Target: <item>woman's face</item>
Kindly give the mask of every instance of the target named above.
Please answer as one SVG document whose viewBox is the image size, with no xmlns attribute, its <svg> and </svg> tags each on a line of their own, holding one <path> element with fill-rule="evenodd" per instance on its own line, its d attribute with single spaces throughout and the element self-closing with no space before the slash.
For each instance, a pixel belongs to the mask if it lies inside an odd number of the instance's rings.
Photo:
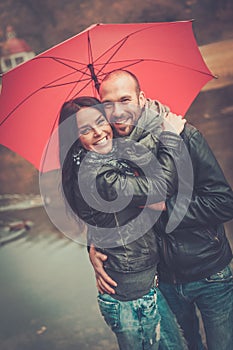
<svg viewBox="0 0 233 350">
<path fill-rule="evenodd" d="M 86 150 L 93 151 L 98 152 L 96 153 L 106 154 L 110 152 L 112 148 L 112 144 L 113 134 L 112 129 L 110 125 L 107 121 L 102 113 L 96 109 L 91 107 L 84 107 L 76 113 L 77 124 L 78 128 L 78 133 L 79 139 L 82 145 Z"/>
</svg>

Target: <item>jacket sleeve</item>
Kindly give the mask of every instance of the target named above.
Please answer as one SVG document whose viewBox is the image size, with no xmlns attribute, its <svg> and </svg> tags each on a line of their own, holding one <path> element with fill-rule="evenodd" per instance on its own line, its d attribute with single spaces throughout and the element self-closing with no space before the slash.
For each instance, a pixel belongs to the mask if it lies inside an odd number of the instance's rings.
<svg viewBox="0 0 233 350">
<path fill-rule="evenodd" d="M 169 132 L 162 132 L 160 139 L 160 144 L 158 150 L 158 158 L 159 162 L 149 176 L 136 176 L 122 171 L 116 166 L 110 164 L 106 164 L 99 169 L 96 179 L 96 183 L 100 196 L 107 201 L 115 201 L 119 196 L 122 198 L 132 198 L 131 205 L 140 206 L 153 203 L 163 201 L 175 193 L 177 186 L 177 178 L 176 163 L 180 155 L 181 146 L 183 142 L 180 136 Z"/>
<path fill-rule="evenodd" d="M 197 130 L 191 135 L 189 142 L 189 151 L 193 167 L 194 175 L 194 184 L 192 196 L 190 200 L 184 195 L 179 197 L 179 203 L 176 203 L 176 195 L 166 201 L 166 205 L 167 209 L 166 216 L 170 217 L 174 209 L 178 212 L 186 211 L 185 215 L 178 226 L 179 228 L 215 225 L 221 223 L 231 220 L 233 217 L 233 194 L 232 190 L 227 182 L 223 173 L 213 153 L 204 138 L 199 131 Z"/>
</svg>

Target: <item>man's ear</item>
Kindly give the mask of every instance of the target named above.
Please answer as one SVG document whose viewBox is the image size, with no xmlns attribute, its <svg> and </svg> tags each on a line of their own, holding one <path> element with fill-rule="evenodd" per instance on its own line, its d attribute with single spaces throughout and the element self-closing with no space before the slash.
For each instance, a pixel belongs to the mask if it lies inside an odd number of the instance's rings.
<svg viewBox="0 0 233 350">
<path fill-rule="evenodd" d="M 139 104 L 141 108 L 145 106 L 146 100 L 145 93 L 142 91 L 140 91 L 139 96 Z"/>
</svg>

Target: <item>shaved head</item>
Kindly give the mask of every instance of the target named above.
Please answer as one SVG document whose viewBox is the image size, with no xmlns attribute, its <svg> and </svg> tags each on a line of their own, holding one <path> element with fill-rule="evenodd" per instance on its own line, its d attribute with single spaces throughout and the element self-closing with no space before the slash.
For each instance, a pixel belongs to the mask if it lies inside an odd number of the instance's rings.
<svg viewBox="0 0 233 350">
<path fill-rule="evenodd" d="M 100 97 L 102 100 L 102 96 L 101 94 L 102 88 L 106 82 L 110 82 L 113 83 L 117 80 L 121 78 L 125 78 L 133 81 L 134 82 L 135 90 L 138 97 L 141 90 L 139 82 L 137 78 L 134 74 L 129 71 L 125 70 L 122 70 L 118 69 L 120 70 L 115 70 L 107 74 L 103 80 L 102 81 L 100 87 L 100 92 L 99 90 Z"/>
</svg>

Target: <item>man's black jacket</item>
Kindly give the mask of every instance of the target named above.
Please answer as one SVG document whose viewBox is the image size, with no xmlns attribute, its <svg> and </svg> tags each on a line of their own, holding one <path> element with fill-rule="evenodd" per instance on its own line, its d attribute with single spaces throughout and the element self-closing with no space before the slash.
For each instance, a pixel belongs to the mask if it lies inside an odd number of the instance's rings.
<svg viewBox="0 0 233 350">
<path fill-rule="evenodd" d="M 225 234 L 223 223 L 233 218 L 233 193 L 225 178 L 221 169 L 217 161 L 205 140 L 199 131 L 194 127 L 187 124 L 181 136 L 182 136 L 188 150 L 193 170 L 193 190 L 191 199 L 186 197 L 185 190 L 185 184 L 183 193 L 174 195 L 166 203 L 167 209 L 162 215 L 155 226 L 160 255 L 159 272 L 160 280 L 171 283 L 179 283 L 199 280 L 207 277 L 223 269 L 232 260 L 232 254 L 230 246 Z"/>
</svg>

